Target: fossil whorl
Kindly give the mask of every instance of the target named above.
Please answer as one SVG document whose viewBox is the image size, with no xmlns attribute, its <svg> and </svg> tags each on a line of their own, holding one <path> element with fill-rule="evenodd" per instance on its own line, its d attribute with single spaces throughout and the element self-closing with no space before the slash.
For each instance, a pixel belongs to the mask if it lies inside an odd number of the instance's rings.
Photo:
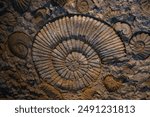
<svg viewBox="0 0 150 117">
<path fill-rule="evenodd" d="M 32 49 L 32 54 L 34 63 L 37 70 L 42 79 L 46 79 L 53 85 L 62 89 L 73 90 L 78 90 L 88 86 L 98 78 L 100 74 L 101 68 L 100 69 L 101 62 L 106 63 L 114 60 L 114 58 L 119 58 L 124 56 L 125 54 L 124 50 L 124 46 L 122 42 L 113 29 L 104 23 L 95 19 L 89 17 L 81 16 L 74 15 L 74 16 L 67 17 L 67 16 L 54 21 L 47 24 L 39 31 L 35 38 Z"/>
<path fill-rule="evenodd" d="M 16 56 L 22 59 L 26 58 L 26 57 L 28 53 L 28 49 L 31 45 L 31 41 L 30 37 L 26 34 L 22 32 L 15 32 L 11 34 L 8 39 L 8 46 L 11 52 Z"/>
<path fill-rule="evenodd" d="M 150 53 L 150 34 L 143 32 L 139 32 L 141 33 L 135 33 L 131 39 L 130 42 L 130 46 L 132 50 L 133 55 L 139 59 L 147 59 L 145 58 L 149 57 Z"/>
<path fill-rule="evenodd" d="M 149 14 L 150 16 L 150 0 L 141 0 L 140 3 L 141 7 L 145 13 Z"/>
<path fill-rule="evenodd" d="M 23 13 L 28 10 L 28 9 L 30 5 L 31 0 L 12 0 L 12 2 L 14 9 L 20 13 Z"/>
<path fill-rule="evenodd" d="M 131 37 L 132 33 L 132 32 L 131 28 L 129 24 L 124 22 L 116 22 L 113 26 L 115 30 L 120 32 L 127 37 Z"/>
</svg>

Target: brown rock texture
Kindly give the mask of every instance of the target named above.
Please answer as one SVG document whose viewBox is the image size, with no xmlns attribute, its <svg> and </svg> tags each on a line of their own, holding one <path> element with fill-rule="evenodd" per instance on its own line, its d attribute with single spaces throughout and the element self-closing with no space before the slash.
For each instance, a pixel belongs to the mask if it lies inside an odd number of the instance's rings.
<svg viewBox="0 0 150 117">
<path fill-rule="evenodd" d="M 79 99 L 83 100 L 120 99 L 150 99 L 150 19 L 150 4 L 149 0 L 0 0 L 0 99 L 24 99 L 28 100 L 32 99 L 63 100 Z"/>
</svg>

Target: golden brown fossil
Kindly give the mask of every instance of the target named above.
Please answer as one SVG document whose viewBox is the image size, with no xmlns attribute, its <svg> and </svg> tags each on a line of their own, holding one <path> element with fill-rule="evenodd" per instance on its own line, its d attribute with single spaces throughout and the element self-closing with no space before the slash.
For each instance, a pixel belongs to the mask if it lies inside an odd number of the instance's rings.
<svg viewBox="0 0 150 117">
<path fill-rule="evenodd" d="M 47 24 L 38 32 L 36 36 L 34 41 L 32 50 L 33 60 L 36 68 L 41 78 L 45 79 L 51 84 L 61 89 L 70 90 L 70 91 L 75 90 L 79 90 L 92 84 L 92 82 L 96 81 L 100 74 L 101 70 L 101 62 L 106 64 L 107 63 L 114 61 L 114 57 L 119 59 L 125 56 L 124 46 L 121 40 L 112 28 L 106 24 L 102 22 L 92 18 L 84 16 L 72 15 L 74 16 L 67 16 L 56 20 Z"/>
<path fill-rule="evenodd" d="M 130 46 L 132 50 L 133 55 L 136 55 L 134 56 L 140 59 L 147 59 L 145 58 L 149 57 L 150 53 L 150 34 L 143 32 L 138 33 L 134 34 L 132 38 L 130 40 Z"/>
</svg>

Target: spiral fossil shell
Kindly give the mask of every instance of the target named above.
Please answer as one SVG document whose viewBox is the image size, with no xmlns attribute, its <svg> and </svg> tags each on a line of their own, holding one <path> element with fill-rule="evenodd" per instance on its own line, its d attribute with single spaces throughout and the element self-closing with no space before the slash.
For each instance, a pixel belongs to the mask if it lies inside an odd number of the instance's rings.
<svg viewBox="0 0 150 117">
<path fill-rule="evenodd" d="M 16 56 L 22 59 L 24 59 L 26 57 L 28 53 L 28 49 L 31 45 L 31 41 L 30 37 L 26 34 L 22 32 L 15 32 L 9 36 L 8 41 L 8 46 L 11 52 Z"/>
<path fill-rule="evenodd" d="M 90 6 L 88 0 L 76 0 L 76 8 L 78 12 L 82 13 L 86 13 L 90 10 Z"/>
<path fill-rule="evenodd" d="M 31 0 L 12 0 L 12 2 L 14 9 L 20 13 L 23 13 L 28 10 L 28 9 L 30 5 Z"/>
<path fill-rule="evenodd" d="M 118 22 L 113 25 L 115 26 L 113 26 L 116 31 L 118 31 L 122 32 L 122 34 L 128 37 L 131 37 L 132 33 L 132 31 L 130 25 L 126 23 L 120 22 Z"/>
<path fill-rule="evenodd" d="M 112 75 L 107 75 L 104 79 L 104 81 L 103 82 L 108 91 L 110 91 L 110 92 L 118 90 L 121 86 L 122 88 L 122 83 L 115 80 L 115 77 Z"/>
<path fill-rule="evenodd" d="M 48 82 L 57 87 L 67 90 L 79 90 L 90 85 L 99 77 L 101 69 L 101 60 L 103 63 L 107 63 L 117 58 L 122 58 L 125 54 L 124 50 L 124 46 L 122 42 L 113 29 L 104 23 L 95 19 L 89 17 L 74 15 L 69 17 L 67 16 L 54 21 L 47 24 L 39 31 L 35 38 L 32 49 L 33 60 L 36 68 L 41 78 L 48 80 Z"/>
<path fill-rule="evenodd" d="M 8 26 L 15 26 L 17 24 L 16 17 L 12 12 L 6 12 L 4 15 L 0 16 L 0 20 L 1 18 L 0 23 L 5 25 Z"/>
<path fill-rule="evenodd" d="M 130 46 L 132 50 L 133 55 L 139 59 L 147 59 L 145 58 L 149 57 L 150 53 L 150 34 L 143 32 L 139 32 L 141 33 L 133 34 L 135 35 L 131 38 L 130 42 Z"/>
<path fill-rule="evenodd" d="M 150 16 L 150 0 L 142 0 L 140 1 L 141 7 L 145 13 L 149 14 Z"/>
</svg>

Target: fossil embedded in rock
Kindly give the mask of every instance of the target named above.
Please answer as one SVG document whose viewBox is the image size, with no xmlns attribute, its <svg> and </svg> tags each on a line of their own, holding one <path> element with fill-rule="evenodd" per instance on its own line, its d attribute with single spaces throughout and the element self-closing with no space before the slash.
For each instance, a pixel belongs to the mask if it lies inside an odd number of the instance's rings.
<svg viewBox="0 0 150 117">
<path fill-rule="evenodd" d="M 28 10 L 28 9 L 30 5 L 31 0 L 12 0 L 12 2 L 14 9 L 20 13 L 23 13 Z"/>
<path fill-rule="evenodd" d="M 116 91 L 117 90 L 123 86 L 121 82 L 115 80 L 115 77 L 113 75 L 109 75 L 105 77 L 103 82 L 108 91 Z"/>
<path fill-rule="evenodd" d="M 122 22 L 118 22 L 113 25 L 115 26 L 113 26 L 116 31 L 119 31 L 124 35 L 128 37 L 131 37 L 132 33 L 132 31 L 130 25 L 126 23 Z"/>
<path fill-rule="evenodd" d="M 101 68 L 101 63 L 108 63 L 120 58 L 124 57 L 125 53 L 125 49 L 123 44 L 121 40 L 118 36 L 113 29 L 106 24 L 90 17 L 73 15 L 74 16 L 64 17 L 56 20 L 47 24 L 38 32 L 36 36 L 34 41 L 32 50 L 33 60 L 37 70 L 42 79 L 46 79 L 54 86 L 67 90 L 78 90 L 88 86 L 98 78 L 100 74 Z"/>
<path fill-rule="evenodd" d="M 150 53 L 150 34 L 143 32 L 138 33 L 134 34 L 130 41 L 130 46 L 132 50 L 133 55 L 139 59 L 147 59 L 145 58 L 149 57 Z"/>
<path fill-rule="evenodd" d="M 88 0 L 76 0 L 76 7 L 77 11 L 81 13 L 85 13 L 89 12 L 90 8 L 90 6 Z"/>
<path fill-rule="evenodd" d="M 4 15 L 0 16 L 0 23 L 7 26 L 15 26 L 17 24 L 16 17 L 13 12 L 8 11 L 10 12 L 6 12 Z"/>
<path fill-rule="evenodd" d="M 145 13 L 150 14 L 150 0 L 141 0 L 140 3 L 141 7 Z"/>
<path fill-rule="evenodd" d="M 31 45 L 31 41 L 30 37 L 26 34 L 22 32 L 16 32 L 12 34 L 11 34 L 8 39 L 8 46 L 11 52 L 16 56 L 23 59 L 27 56 L 28 52 L 28 49 Z"/>
</svg>

